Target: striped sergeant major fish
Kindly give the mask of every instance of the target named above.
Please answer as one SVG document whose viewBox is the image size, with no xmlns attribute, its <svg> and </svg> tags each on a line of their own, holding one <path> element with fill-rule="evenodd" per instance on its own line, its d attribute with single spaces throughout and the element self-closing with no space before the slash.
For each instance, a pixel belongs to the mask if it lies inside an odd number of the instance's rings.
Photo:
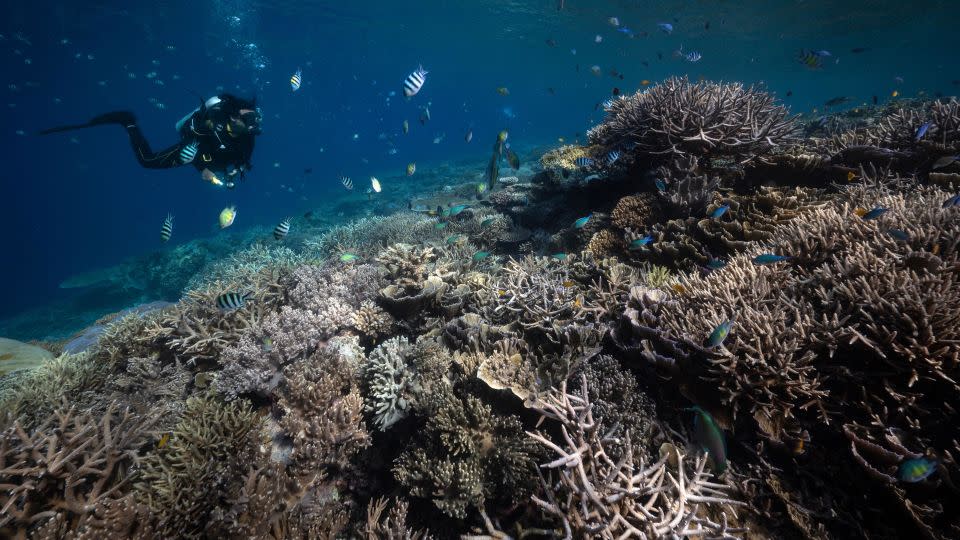
<svg viewBox="0 0 960 540">
<path fill-rule="evenodd" d="M 161 235 L 160 235 L 162 242 L 167 242 L 171 237 L 173 230 L 173 218 L 172 214 L 168 214 L 164 220 L 161 229 Z"/>
<path fill-rule="evenodd" d="M 425 76 L 429 73 L 423 69 L 421 64 L 417 70 L 412 73 L 404 80 L 403 87 L 404 95 L 409 98 L 417 94 L 420 90 L 425 82 Z"/>
<path fill-rule="evenodd" d="M 216 298 L 216 304 L 219 309 L 223 311 L 232 311 L 242 308 L 246 303 L 249 298 L 253 295 L 252 291 L 244 293 L 234 292 L 227 292 L 220 295 Z"/>
<path fill-rule="evenodd" d="M 289 232 L 290 228 L 290 218 L 285 218 L 275 227 L 273 231 L 273 235 L 276 240 L 280 240 L 284 238 Z"/>
<path fill-rule="evenodd" d="M 199 145 L 197 141 L 193 141 L 187 145 L 182 148 L 179 155 L 181 163 L 186 164 L 191 163 L 194 159 L 198 151 Z"/>
<path fill-rule="evenodd" d="M 348 190 L 353 190 L 353 184 L 352 180 L 348 177 L 344 176 L 340 176 L 340 180 L 343 186 Z"/>
<path fill-rule="evenodd" d="M 588 167 L 593 165 L 594 161 L 592 158 L 584 157 L 580 156 L 574 160 L 575 165 L 579 167 Z"/>
<path fill-rule="evenodd" d="M 301 86 L 302 82 L 302 72 L 300 68 L 298 68 L 295 73 L 291 76 L 290 81 L 292 91 L 296 92 Z"/>
</svg>

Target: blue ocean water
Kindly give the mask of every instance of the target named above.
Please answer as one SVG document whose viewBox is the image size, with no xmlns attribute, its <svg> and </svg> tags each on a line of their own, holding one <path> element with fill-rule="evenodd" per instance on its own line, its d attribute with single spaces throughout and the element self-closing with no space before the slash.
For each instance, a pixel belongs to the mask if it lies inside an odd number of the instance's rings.
<svg viewBox="0 0 960 540">
<path fill-rule="evenodd" d="M 799 114 L 823 110 L 823 102 L 840 95 L 852 98 L 851 104 L 919 95 L 957 94 L 960 65 L 955 51 L 958 16 L 954 2 L 830 1 L 652 2 L 552 0 L 527 1 L 311 2 L 225 0 L 206 2 L 7 2 L 0 10 L 0 63 L 4 79 L 0 139 L 5 165 L 0 186 L 3 243 L 0 318 L 65 301 L 78 292 L 57 287 L 67 277 L 170 247 L 159 245 L 159 226 L 168 211 L 176 216 L 175 244 L 216 235 L 216 214 L 229 203 L 240 209 L 236 227 L 271 226 L 282 217 L 325 207 L 346 194 L 337 177 L 346 174 L 362 185 L 370 174 L 416 188 L 417 177 L 402 176 L 409 161 L 421 171 L 473 159 L 481 170 L 497 131 L 507 128 L 517 149 L 542 147 L 579 139 L 603 114 L 598 105 L 615 91 L 629 93 L 671 75 L 764 84 Z M 176 142 L 174 123 L 206 97 L 225 91 L 257 99 L 265 117 L 248 180 L 230 192 L 202 182 L 194 169 L 144 170 L 136 163 L 122 129 L 110 126 L 40 137 L 34 132 L 54 125 L 79 123 L 108 110 L 134 110 L 155 151 Z M 420 64 L 430 73 L 420 94 L 404 100 L 400 83 Z M 800 49 L 829 51 L 820 70 L 809 70 L 795 58 Z M 299 66 L 303 74 L 303 87 L 291 92 L 289 78 Z M 672 53 L 698 51 L 703 57 L 694 64 Z M 423 106 L 430 107 L 430 121 L 420 125 Z M 673 32 L 660 31 L 657 23 L 671 23 Z M 42 333 L 8 336 L 23 339 L 42 337 Z M 405 119 L 412 128 L 405 137 L 400 130 Z M 620 21 L 620 31 L 607 21 L 611 16 Z M 463 140 L 472 128 L 474 141 Z"/>
</svg>

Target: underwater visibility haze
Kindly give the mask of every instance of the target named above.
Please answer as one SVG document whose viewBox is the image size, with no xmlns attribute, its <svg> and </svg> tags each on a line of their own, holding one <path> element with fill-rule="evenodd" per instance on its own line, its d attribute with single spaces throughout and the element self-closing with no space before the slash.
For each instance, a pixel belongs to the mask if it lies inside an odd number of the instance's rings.
<svg viewBox="0 0 960 540">
<path fill-rule="evenodd" d="M 0 60 L 5 78 L 0 226 L 5 232 L 0 288 L 0 538 L 960 538 L 960 384 L 960 61 L 955 51 L 960 14 L 949 1 L 489 1 L 351 2 L 247 0 L 82 3 L 42 1 L 0 7 Z"/>
</svg>

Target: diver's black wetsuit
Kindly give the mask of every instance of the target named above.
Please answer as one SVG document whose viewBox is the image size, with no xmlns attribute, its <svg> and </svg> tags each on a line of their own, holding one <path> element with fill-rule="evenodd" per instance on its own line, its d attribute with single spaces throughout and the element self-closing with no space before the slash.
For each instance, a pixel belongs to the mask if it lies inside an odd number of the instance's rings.
<svg viewBox="0 0 960 540">
<path fill-rule="evenodd" d="M 122 125 L 126 129 L 137 160 L 144 168 L 161 169 L 177 167 L 190 162 L 199 171 L 207 170 L 225 181 L 239 173 L 241 180 L 244 173 L 252 168 L 251 159 L 254 147 L 255 135 L 259 133 L 259 112 L 255 112 L 256 125 L 253 130 L 245 129 L 241 132 L 237 128 L 241 110 L 253 110 L 254 103 L 246 102 L 228 94 L 207 101 L 182 122 L 179 132 L 180 142 L 154 153 L 138 125 L 134 113 L 127 111 L 116 111 L 97 116 L 85 124 L 58 127 L 45 130 L 39 133 L 46 134 L 103 125 L 114 124 Z M 197 146 L 192 162 L 184 154 L 184 149 L 195 142 Z M 250 124 L 253 117 L 248 113 L 246 124 Z"/>
</svg>

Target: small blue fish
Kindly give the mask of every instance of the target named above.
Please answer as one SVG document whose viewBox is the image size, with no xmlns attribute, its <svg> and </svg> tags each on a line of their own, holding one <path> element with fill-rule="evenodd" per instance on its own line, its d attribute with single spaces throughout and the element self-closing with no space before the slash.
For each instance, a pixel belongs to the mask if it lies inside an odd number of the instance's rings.
<svg viewBox="0 0 960 540">
<path fill-rule="evenodd" d="M 449 211 L 449 215 L 451 216 L 455 216 L 464 211 L 465 209 L 469 208 L 469 206 L 464 204 L 459 204 L 461 205 L 456 205 L 450 208 Z"/>
<path fill-rule="evenodd" d="M 862 216 L 862 220 L 866 221 L 873 220 L 877 219 L 888 211 L 889 211 L 889 208 L 879 207 L 879 206 L 872 209 L 866 213 Z"/>
<path fill-rule="evenodd" d="M 633 35 L 633 31 L 630 29 L 624 26 L 617 28 L 617 31 L 626 34 Z"/>
<path fill-rule="evenodd" d="M 729 204 L 723 204 L 715 209 L 711 214 L 710 218 L 717 219 L 724 215 L 730 208 Z"/>
<path fill-rule="evenodd" d="M 552 259 L 556 260 L 565 261 L 568 256 L 568 254 L 562 252 L 560 253 L 556 253 L 552 255 L 551 256 Z"/>
<path fill-rule="evenodd" d="M 827 50 L 820 50 L 818 51 L 814 51 L 814 54 L 821 57 L 828 57 L 832 56 L 831 52 Z"/>
<path fill-rule="evenodd" d="M 951 207 L 960 206 L 960 193 L 951 197 L 946 200 L 942 205 L 943 208 L 947 208 Z"/>
<path fill-rule="evenodd" d="M 580 229 L 584 227 L 590 220 L 592 216 L 592 212 L 590 215 L 577 219 L 572 226 L 576 229 Z"/>
<path fill-rule="evenodd" d="M 712 416 L 700 407 L 695 406 L 690 409 L 695 413 L 694 424 L 694 437 L 703 450 L 708 453 L 714 464 L 717 474 L 721 474 L 726 470 L 727 452 L 724 434 Z"/>
<path fill-rule="evenodd" d="M 673 25 L 670 23 L 658 23 L 657 26 L 659 28 L 664 32 L 668 34 L 671 34 L 673 30 Z"/>
<path fill-rule="evenodd" d="M 652 242 L 654 238 L 650 234 L 641 238 L 638 238 L 631 241 L 628 249 L 633 250 L 638 249 Z"/>
<path fill-rule="evenodd" d="M 754 264 L 759 265 L 763 265 L 772 264 L 787 260 L 793 258 L 789 256 L 781 256 L 773 254 L 765 253 L 757 256 L 752 260 Z"/>
<path fill-rule="evenodd" d="M 584 157 L 579 157 L 574 160 L 575 165 L 579 167 L 588 167 L 593 165 L 594 161 L 592 158 Z"/>
<path fill-rule="evenodd" d="M 491 225 L 496 219 L 496 217 L 488 217 L 480 222 L 480 226 L 481 228 L 485 228 Z"/>
<path fill-rule="evenodd" d="M 621 152 L 617 150 L 612 150 L 607 154 L 606 158 L 606 162 L 608 166 L 613 165 L 621 156 Z"/>
<path fill-rule="evenodd" d="M 720 346 L 728 336 L 733 324 L 733 320 L 727 320 L 716 326 L 709 336 L 707 341 L 708 347 L 713 348 Z"/>
<path fill-rule="evenodd" d="M 898 229 L 892 228 L 887 231 L 894 239 L 899 241 L 906 242 L 910 239 L 909 235 L 905 231 Z"/>
<path fill-rule="evenodd" d="M 897 477 L 900 481 L 911 483 L 921 482 L 933 474 L 937 470 L 938 464 L 935 460 L 931 460 L 925 457 L 909 459 L 902 462 L 898 468 Z"/>
<path fill-rule="evenodd" d="M 490 252 L 484 251 L 478 251 L 473 254 L 472 259 L 474 261 L 481 261 L 486 258 L 490 256 Z"/>
<path fill-rule="evenodd" d="M 718 270 L 723 268 L 728 264 L 724 261 L 719 259 L 715 259 L 711 258 L 707 264 L 707 268 L 714 270 Z"/>
<path fill-rule="evenodd" d="M 453 234 L 446 239 L 446 244 L 450 245 L 454 245 L 455 244 L 460 243 L 461 239 L 463 238 L 462 235 L 457 234 Z"/>
<path fill-rule="evenodd" d="M 916 141 L 920 141 L 925 135 L 928 131 L 932 124 L 929 122 L 925 122 L 918 128 L 915 139 Z"/>
<path fill-rule="evenodd" d="M 658 190 L 662 192 L 666 191 L 667 187 L 666 183 L 661 179 L 656 179 L 655 181 L 655 185 Z"/>
</svg>

